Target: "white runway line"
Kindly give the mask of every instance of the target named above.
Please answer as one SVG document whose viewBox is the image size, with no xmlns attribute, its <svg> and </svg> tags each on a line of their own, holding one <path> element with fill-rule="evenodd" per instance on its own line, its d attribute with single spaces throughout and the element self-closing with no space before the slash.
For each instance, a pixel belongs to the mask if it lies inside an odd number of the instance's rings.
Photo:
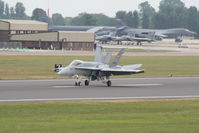
<svg viewBox="0 0 199 133">
<path fill-rule="evenodd" d="M 116 86 L 126 86 L 129 87 L 127 86 L 131 87 L 132 85 L 132 87 L 145 86 L 162 86 L 162 84 L 121 84 Z"/>
<path fill-rule="evenodd" d="M 41 99 L 14 99 L 0 100 L 0 102 L 35 102 L 50 101 L 78 101 L 93 100 L 140 100 L 144 99 L 142 100 L 149 99 L 147 100 L 154 99 L 182 99 L 195 98 L 199 98 L 199 95 L 195 95 L 191 96 L 152 96 L 136 97 L 107 97 L 91 98 L 57 98 Z"/>
<path fill-rule="evenodd" d="M 52 86 L 55 88 L 68 88 L 77 87 L 79 86 L 74 86 L 76 85 L 72 86 Z"/>
</svg>

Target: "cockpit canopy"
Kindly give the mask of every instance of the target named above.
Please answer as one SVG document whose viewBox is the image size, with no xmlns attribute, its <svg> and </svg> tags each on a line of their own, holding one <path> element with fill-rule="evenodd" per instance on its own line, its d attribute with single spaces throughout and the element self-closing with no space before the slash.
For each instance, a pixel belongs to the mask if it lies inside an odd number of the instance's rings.
<svg viewBox="0 0 199 133">
<path fill-rule="evenodd" d="M 78 66 L 82 64 L 84 62 L 80 60 L 75 60 L 71 62 L 69 66 Z"/>
</svg>

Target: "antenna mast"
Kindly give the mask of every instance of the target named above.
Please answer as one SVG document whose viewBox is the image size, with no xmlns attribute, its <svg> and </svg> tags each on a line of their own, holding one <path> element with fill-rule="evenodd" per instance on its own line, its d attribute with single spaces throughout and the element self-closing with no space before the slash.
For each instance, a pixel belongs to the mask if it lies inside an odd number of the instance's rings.
<svg viewBox="0 0 199 133">
<path fill-rule="evenodd" d="M 51 0 L 48 0 L 48 9 L 47 13 L 49 18 L 50 18 L 50 11 L 49 7 L 50 3 L 49 5 L 50 1 Z"/>
</svg>

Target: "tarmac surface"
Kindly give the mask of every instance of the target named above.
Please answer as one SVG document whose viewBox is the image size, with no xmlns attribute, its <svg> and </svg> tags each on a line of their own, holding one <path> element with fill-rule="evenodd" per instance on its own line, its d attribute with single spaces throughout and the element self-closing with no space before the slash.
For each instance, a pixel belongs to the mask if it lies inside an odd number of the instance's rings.
<svg viewBox="0 0 199 133">
<path fill-rule="evenodd" d="M 67 79 L 33 80 L 0 80 L 0 102 L 22 102 L 45 101 L 59 101 L 72 100 L 76 101 L 76 100 L 80 101 L 89 100 L 141 100 L 164 99 L 174 99 L 195 98 L 199 98 L 199 77 L 169 77 L 165 78 L 116 78 L 112 79 L 112 87 L 108 87 L 104 84 L 100 82 L 91 82 L 89 86 L 74 86 L 74 79 Z"/>
<path fill-rule="evenodd" d="M 178 45 L 158 45 L 152 44 L 154 45 L 148 45 L 150 44 L 140 46 L 124 45 L 109 45 L 103 44 L 103 47 L 106 48 L 112 49 L 116 48 L 117 49 L 121 48 L 132 49 L 154 50 L 158 50 L 154 52 L 127 52 L 126 51 L 125 56 L 199 56 L 199 45 L 190 45 L 189 48 L 178 48 Z M 0 55 L 11 55 L 11 56 L 15 55 L 20 56 L 33 55 L 60 56 L 76 56 L 80 55 L 87 56 L 94 56 L 95 52 L 93 51 L 81 51 L 63 50 L 30 50 L 24 49 L 26 50 L 20 49 L 0 49 Z M 161 52 L 161 49 L 162 50 L 167 50 L 170 52 Z M 117 52 L 118 51 L 113 52 L 112 50 L 114 56 Z M 159 49 L 160 51 L 158 51 Z"/>
</svg>

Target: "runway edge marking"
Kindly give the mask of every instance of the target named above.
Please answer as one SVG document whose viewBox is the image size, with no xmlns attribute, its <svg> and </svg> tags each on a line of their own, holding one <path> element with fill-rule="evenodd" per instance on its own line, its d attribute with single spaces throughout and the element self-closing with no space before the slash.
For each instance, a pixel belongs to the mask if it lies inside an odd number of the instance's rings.
<svg viewBox="0 0 199 133">
<path fill-rule="evenodd" d="M 199 98 L 199 95 L 195 95 L 191 96 L 150 96 L 146 97 L 148 96 L 144 97 L 107 97 L 91 98 L 57 98 L 41 99 L 14 99 L 0 100 L 0 102 L 34 102 L 49 101 L 76 101 L 91 100 L 132 100 L 136 99 L 134 100 L 139 99 L 180 99 L 195 98 Z"/>
</svg>

